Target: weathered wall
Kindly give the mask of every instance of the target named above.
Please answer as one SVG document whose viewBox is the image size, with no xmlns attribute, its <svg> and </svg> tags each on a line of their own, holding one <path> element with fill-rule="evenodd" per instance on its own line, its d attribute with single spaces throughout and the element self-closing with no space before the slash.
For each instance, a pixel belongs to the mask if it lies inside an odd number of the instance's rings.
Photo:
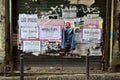
<svg viewBox="0 0 120 80">
<path fill-rule="evenodd" d="M 5 0 L 0 0 L 0 73 L 2 69 L 3 70 L 1 67 L 2 67 L 4 63 L 5 51 Z"/>
<path fill-rule="evenodd" d="M 114 10 L 115 8 L 114 21 L 114 28 L 113 26 L 114 30 L 114 33 L 113 42 L 114 40 L 113 45 L 113 68 L 115 68 L 118 72 L 117 67 L 119 67 L 120 65 L 120 45 L 119 47 L 120 43 L 120 35 L 119 37 L 120 33 L 119 30 L 120 32 L 119 26 L 120 28 L 120 0 L 115 0 L 115 6 Z"/>
<path fill-rule="evenodd" d="M 114 40 L 113 45 L 113 65 L 120 65 L 120 47 L 119 49 L 120 39 L 119 41 L 120 37 L 119 35 L 120 35 L 119 31 L 120 29 L 119 30 L 120 25 L 119 21 L 120 7 L 120 0 L 115 0 L 115 4 L 116 2 L 115 6 L 114 10 L 115 8 L 115 14 L 114 18 L 115 16 L 114 23 L 114 32 L 113 36 L 114 34 L 113 42 Z M 4 62 L 5 52 L 5 18 L 4 20 L 5 14 L 5 0 L 0 0 L 0 68 L 1 66 Z"/>
</svg>

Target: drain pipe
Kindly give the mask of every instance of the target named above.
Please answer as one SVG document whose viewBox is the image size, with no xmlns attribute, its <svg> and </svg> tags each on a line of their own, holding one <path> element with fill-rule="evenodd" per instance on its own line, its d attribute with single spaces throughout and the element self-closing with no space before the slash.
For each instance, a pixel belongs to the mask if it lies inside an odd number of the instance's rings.
<svg viewBox="0 0 120 80">
<path fill-rule="evenodd" d="M 110 23 L 111 21 L 110 32 L 110 53 L 109 64 L 110 70 L 112 67 L 113 55 L 113 30 L 114 22 L 113 24 L 114 12 L 114 0 L 111 0 L 111 19 Z"/>
</svg>

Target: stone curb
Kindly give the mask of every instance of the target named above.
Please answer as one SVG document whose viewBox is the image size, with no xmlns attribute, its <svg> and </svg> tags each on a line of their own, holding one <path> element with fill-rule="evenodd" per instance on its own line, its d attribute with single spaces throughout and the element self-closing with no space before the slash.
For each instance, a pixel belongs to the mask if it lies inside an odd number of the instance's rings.
<svg viewBox="0 0 120 80">
<path fill-rule="evenodd" d="M 86 80 L 86 74 L 76 74 L 72 75 L 48 75 L 34 76 L 26 76 L 25 75 L 24 80 Z M 103 74 L 90 74 L 89 80 L 120 80 L 120 73 L 105 73 Z M 1 75 L 0 80 L 20 80 L 19 76 L 15 77 L 2 77 Z"/>
</svg>

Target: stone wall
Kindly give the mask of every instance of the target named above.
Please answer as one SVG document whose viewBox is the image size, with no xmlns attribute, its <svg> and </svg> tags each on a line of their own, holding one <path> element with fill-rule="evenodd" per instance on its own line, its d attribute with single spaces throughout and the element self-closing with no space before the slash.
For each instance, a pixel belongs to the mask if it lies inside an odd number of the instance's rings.
<svg viewBox="0 0 120 80">
<path fill-rule="evenodd" d="M 120 22 L 119 24 L 120 18 L 120 0 L 115 0 L 115 6 L 114 10 L 115 8 L 114 19 L 114 25 L 113 29 L 114 27 L 113 41 L 113 68 L 114 68 L 118 71 L 116 66 L 120 66 L 120 35 L 119 37 L 120 33 L 119 31 L 120 31 L 119 27 L 120 29 Z"/>
<path fill-rule="evenodd" d="M 3 71 L 2 67 L 4 63 L 5 53 L 5 0 L 0 0 L 0 73 L 2 69 Z"/>
</svg>

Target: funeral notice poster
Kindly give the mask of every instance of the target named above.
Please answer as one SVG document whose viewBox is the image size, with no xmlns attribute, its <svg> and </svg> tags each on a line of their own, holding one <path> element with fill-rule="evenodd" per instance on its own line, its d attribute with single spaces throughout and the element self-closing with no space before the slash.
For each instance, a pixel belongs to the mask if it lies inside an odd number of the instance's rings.
<svg viewBox="0 0 120 80">
<path fill-rule="evenodd" d="M 61 38 L 61 27 L 59 26 L 53 26 L 49 25 L 51 26 L 47 25 L 49 26 L 46 25 L 44 26 L 40 26 L 39 29 L 39 36 L 40 40 L 60 40 Z"/>
<path fill-rule="evenodd" d="M 39 39 L 38 32 L 38 28 L 37 27 L 35 28 L 21 28 L 20 31 L 20 39 L 23 40 L 38 40 Z"/>
<path fill-rule="evenodd" d="M 19 27 L 36 27 L 37 25 L 37 18 L 38 20 L 37 14 L 19 14 L 19 20 L 18 21 Z"/>
<path fill-rule="evenodd" d="M 84 28 L 83 31 L 83 39 L 86 40 L 92 40 L 92 41 L 96 40 L 100 40 L 101 38 L 101 30 L 100 29 L 92 28 L 93 29 Z"/>
<path fill-rule="evenodd" d="M 26 52 L 33 52 L 40 51 L 40 41 L 23 41 L 23 51 Z"/>
</svg>

